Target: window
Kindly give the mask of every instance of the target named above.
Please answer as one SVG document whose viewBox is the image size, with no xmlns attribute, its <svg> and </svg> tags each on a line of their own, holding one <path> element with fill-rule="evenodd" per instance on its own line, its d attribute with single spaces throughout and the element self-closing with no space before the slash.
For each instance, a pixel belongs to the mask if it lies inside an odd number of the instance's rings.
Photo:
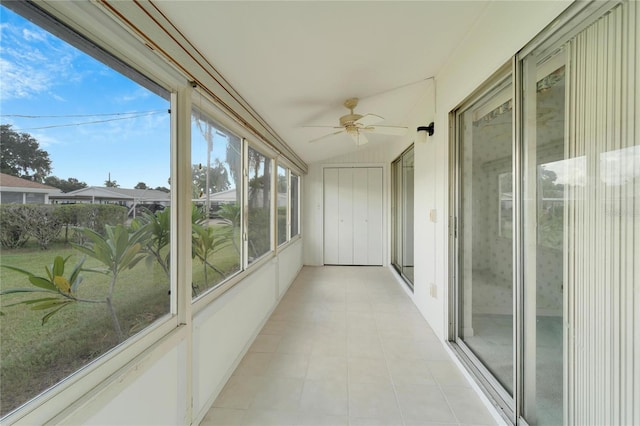
<svg viewBox="0 0 640 426">
<path fill-rule="evenodd" d="M 299 185 L 300 177 L 293 173 L 291 173 L 290 196 L 291 201 L 290 204 L 290 227 L 291 229 L 290 234 L 292 238 L 297 235 L 299 235 Z"/>
<path fill-rule="evenodd" d="M 247 227 L 248 263 L 252 263 L 260 257 L 271 250 L 271 167 L 272 160 L 252 147 L 248 147 L 248 188 Z"/>
<path fill-rule="evenodd" d="M 197 297 L 207 290 L 214 287 L 236 273 L 241 269 L 241 192 L 241 174 L 242 160 L 241 139 L 227 130 L 203 113 L 200 109 L 195 108 L 192 117 L 192 194 L 194 213 L 192 217 L 192 268 L 192 297 Z"/>
<path fill-rule="evenodd" d="M 288 196 L 288 170 L 282 166 L 278 166 L 277 185 L 277 231 L 278 235 L 277 244 L 280 245 L 288 240 L 287 236 Z"/>
<path fill-rule="evenodd" d="M 30 194 L 15 200 L 2 196 L 2 218 L 15 217 L 11 227 L 19 234 L 7 235 L 7 223 L 0 224 L 3 246 L 0 273 L 2 315 L 0 321 L 2 340 L 0 347 L 0 415 L 6 414 L 156 322 L 170 312 L 169 240 L 170 222 L 165 215 L 170 209 L 170 103 L 166 92 L 160 87 L 139 84 L 144 78 L 131 69 L 125 77 L 106 63 L 102 63 L 0 5 L 3 83 L 1 87 L 2 139 L 27 134 L 41 150 L 26 159 L 26 166 L 2 171 L 19 176 L 28 175 L 35 180 L 61 189 L 66 193 L 50 197 L 54 205 L 24 204 L 45 202 L 43 194 Z M 155 212 L 136 210 L 138 203 L 159 206 Z M 28 213 L 20 217 L 4 214 L 14 208 L 21 208 Z M 16 288 L 25 288 L 35 292 L 15 294 L 10 291 Z M 104 198 L 104 187 L 109 187 L 109 199 Z M 45 154 L 51 164 L 40 162 Z M 30 273 L 42 278 L 29 280 Z"/>
</svg>

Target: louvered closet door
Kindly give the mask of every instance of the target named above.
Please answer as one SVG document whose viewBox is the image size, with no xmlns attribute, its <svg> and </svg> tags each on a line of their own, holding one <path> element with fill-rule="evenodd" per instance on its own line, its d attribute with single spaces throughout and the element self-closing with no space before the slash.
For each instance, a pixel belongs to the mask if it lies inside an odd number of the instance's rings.
<svg viewBox="0 0 640 426">
<path fill-rule="evenodd" d="M 382 168 L 369 168 L 367 171 L 367 195 L 368 199 L 367 210 L 366 232 L 367 242 L 367 258 L 366 265 L 383 265 L 383 214 L 383 204 L 382 191 L 383 185 L 382 172 Z"/>
<path fill-rule="evenodd" d="M 338 206 L 339 192 L 339 170 L 334 168 L 328 168 L 324 170 L 324 264 L 339 264 L 339 223 L 340 223 Z"/>
<path fill-rule="evenodd" d="M 346 169 L 339 169 L 338 208 L 339 213 L 338 234 L 338 255 L 339 259 L 338 264 L 343 265 L 348 265 L 353 264 L 354 221 L 353 219 L 354 213 L 353 205 L 354 207 L 353 174 L 353 169 Z M 327 207 L 332 208 L 332 206 Z"/>
<path fill-rule="evenodd" d="M 324 175 L 324 263 L 339 265 L 382 265 L 383 242 L 382 235 L 382 168 L 325 168 Z"/>
</svg>

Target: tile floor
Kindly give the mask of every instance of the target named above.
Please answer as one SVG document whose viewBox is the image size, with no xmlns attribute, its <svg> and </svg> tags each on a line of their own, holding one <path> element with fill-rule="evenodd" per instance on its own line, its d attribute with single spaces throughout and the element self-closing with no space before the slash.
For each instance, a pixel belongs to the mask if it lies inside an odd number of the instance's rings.
<svg viewBox="0 0 640 426">
<path fill-rule="evenodd" d="M 494 425 L 495 421 L 452 361 L 440 342 L 388 269 L 379 267 L 305 267 L 285 295 L 200 425 L 440 425 Z"/>
</svg>

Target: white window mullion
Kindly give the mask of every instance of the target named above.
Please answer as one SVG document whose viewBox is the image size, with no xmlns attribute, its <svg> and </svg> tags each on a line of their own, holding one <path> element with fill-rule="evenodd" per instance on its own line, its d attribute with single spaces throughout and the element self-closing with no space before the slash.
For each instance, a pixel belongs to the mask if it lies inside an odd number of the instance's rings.
<svg viewBox="0 0 640 426">
<path fill-rule="evenodd" d="M 243 138 L 242 141 L 242 183 L 241 216 L 241 236 L 242 250 L 242 269 L 245 270 L 248 266 L 248 202 L 249 198 L 248 171 L 248 145 L 247 140 Z"/>
</svg>

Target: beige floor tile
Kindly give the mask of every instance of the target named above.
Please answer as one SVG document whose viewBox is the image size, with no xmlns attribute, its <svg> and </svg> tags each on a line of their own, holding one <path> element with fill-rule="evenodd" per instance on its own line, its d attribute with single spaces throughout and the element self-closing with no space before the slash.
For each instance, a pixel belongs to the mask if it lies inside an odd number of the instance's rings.
<svg viewBox="0 0 640 426">
<path fill-rule="evenodd" d="M 309 354 L 289 354 L 277 353 L 273 355 L 272 360 L 264 374 L 270 377 L 291 378 L 296 378 L 303 379 L 306 377 L 309 361 Z"/>
<path fill-rule="evenodd" d="M 338 336 L 328 337 L 326 335 L 322 335 L 314 341 L 312 348 L 311 355 L 324 356 L 341 356 L 346 357 L 347 353 L 347 336 L 340 333 Z"/>
<path fill-rule="evenodd" d="M 265 375 L 270 366 L 274 356 L 275 355 L 272 353 L 252 352 L 248 352 L 244 357 L 232 375 L 239 376 L 261 376 Z"/>
<path fill-rule="evenodd" d="M 433 377 L 430 370 L 425 363 L 419 362 L 409 363 L 395 360 L 395 361 L 388 361 L 388 368 L 393 382 L 396 386 L 401 385 L 410 385 L 414 384 L 419 385 L 424 385 L 437 386 L 437 383 Z"/>
<path fill-rule="evenodd" d="M 420 385 L 404 385 L 400 386 L 396 386 L 397 395 L 403 418 L 406 424 L 411 425 L 423 424 L 427 422 L 449 422 L 456 423 L 457 419 L 447 402 L 446 398 L 440 388 L 436 386 Z"/>
<path fill-rule="evenodd" d="M 393 387 L 390 384 L 373 386 L 369 383 L 349 383 L 349 413 L 350 417 L 366 418 L 376 418 L 391 419 L 400 417 L 400 411 L 397 403 Z"/>
<path fill-rule="evenodd" d="M 213 407 L 222 408 L 229 408 L 246 409 L 250 407 L 257 393 L 265 383 L 265 377 L 251 376 L 235 376 L 234 374 L 226 384 L 220 394 L 214 402 Z"/>
<path fill-rule="evenodd" d="M 387 425 L 402 426 L 421 425 L 494 424 L 493 419 L 438 339 L 394 277 L 384 268 L 332 267 L 305 267 L 289 289 L 204 419 L 201 425 L 332 425 Z"/>
<path fill-rule="evenodd" d="M 268 377 L 262 386 L 258 389 L 252 402 L 250 408 L 255 409 L 285 411 L 298 411 L 304 380 L 291 378 Z"/>
<path fill-rule="evenodd" d="M 360 299 L 352 300 L 347 300 L 346 308 L 347 312 L 369 313 L 371 314 L 374 312 L 371 304 L 369 301 Z"/>
<path fill-rule="evenodd" d="M 442 386 L 453 386 L 470 387 L 469 383 L 455 364 L 451 361 L 425 361 L 426 364 L 435 380 Z"/>
<path fill-rule="evenodd" d="M 300 402 L 300 410 L 308 412 L 339 416 L 347 416 L 349 409 L 349 401 L 348 397 L 347 384 L 345 380 L 306 380 L 304 386 Z"/>
<path fill-rule="evenodd" d="M 351 357 L 374 358 L 384 358 L 383 348 L 377 335 L 358 335 L 354 336 L 350 336 L 347 343 L 348 347 L 348 356 Z"/>
<path fill-rule="evenodd" d="M 495 425 L 496 422 L 473 389 L 465 387 L 442 387 L 443 392 L 459 422 L 468 424 L 483 425 Z"/>
<path fill-rule="evenodd" d="M 313 327 L 308 329 L 308 332 L 313 334 L 316 339 L 326 338 L 329 339 L 344 339 L 346 343 L 347 334 L 347 330 L 345 325 L 341 324 L 327 322 L 329 323 L 316 323 Z"/>
<path fill-rule="evenodd" d="M 391 377 L 388 371 L 386 361 L 382 358 L 349 357 L 348 362 L 349 383 L 364 383 L 388 385 L 391 385 Z"/>
<path fill-rule="evenodd" d="M 220 408 L 212 407 L 200 423 L 199 426 L 239 426 L 244 424 L 244 417 L 247 410 L 240 409 Z"/>
<path fill-rule="evenodd" d="M 302 331 L 293 335 L 287 335 L 282 338 L 279 343 L 277 350 L 278 353 L 301 354 L 310 354 L 313 346 L 314 341 L 313 336 Z"/>
<path fill-rule="evenodd" d="M 251 409 L 246 412 L 243 424 L 247 426 L 297 426 L 298 420 L 298 415 L 297 411 L 288 411 L 265 409 Z"/>
<path fill-rule="evenodd" d="M 259 334 L 254 341 L 252 345 L 249 350 L 249 352 L 260 352 L 269 353 L 276 352 L 279 343 L 283 336 L 268 334 Z"/>
<path fill-rule="evenodd" d="M 260 334 L 275 335 L 283 335 L 287 333 L 291 327 L 291 323 L 288 321 L 276 320 L 271 317 L 266 323 L 262 329 Z"/>
<path fill-rule="evenodd" d="M 381 417 L 370 418 L 356 417 L 350 417 L 349 422 L 349 426 L 403 426 L 404 424 L 399 413 L 398 415 L 383 418 Z"/>
<path fill-rule="evenodd" d="M 344 382 L 346 385 L 347 375 L 347 360 L 346 356 L 332 356 L 316 355 L 312 354 L 309 359 L 309 363 L 306 376 L 307 380 L 335 380 Z"/>
<path fill-rule="evenodd" d="M 298 413 L 298 417 L 297 426 L 349 426 L 349 420 L 347 416 L 338 416 L 322 414 L 311 412 L 306 412 L 302 411 Z"/>
</svg>

